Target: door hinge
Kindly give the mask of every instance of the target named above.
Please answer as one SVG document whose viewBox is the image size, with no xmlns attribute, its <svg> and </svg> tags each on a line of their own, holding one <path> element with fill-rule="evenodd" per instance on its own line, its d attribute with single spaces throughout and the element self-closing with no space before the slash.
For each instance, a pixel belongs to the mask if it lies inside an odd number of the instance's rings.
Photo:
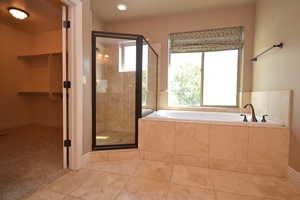
<svg viewBox="0 0 300 200">
<path fill-rule="evenodd" d="M 67 139 L 68 140 L 64 140 L 64 147 L 71 147 L 71 140 Z"/>
<path fill-rule="evenodd" d="M 65 81 L 63 82 L 64 88 L 68 88 L 66 89 L 71 88 L 71 82 L 69 81 Z"/>
<path fill-rule="evenodd" d="M 63 23 L 63 27 L 66 28 L 70 28 L 70 24 L 71 25 L 69 20 L 65 20 Z"/>
</svg>

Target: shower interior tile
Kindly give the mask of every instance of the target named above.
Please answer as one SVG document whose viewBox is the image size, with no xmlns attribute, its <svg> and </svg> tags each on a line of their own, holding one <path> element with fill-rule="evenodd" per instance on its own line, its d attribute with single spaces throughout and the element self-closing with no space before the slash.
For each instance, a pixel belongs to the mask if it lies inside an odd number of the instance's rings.
<svg viewBox="0 0 300 200">
<path fill-rule="evenodd" d="M 123 144 L 134 144 L 135 140 L 135 136 L 133 133 L 127 132 L 109 131 L 104 131 L 102 132 L 98 132 L 96 138 L 96 144 L 99 145 L 106 145 Z"/>
</svg>

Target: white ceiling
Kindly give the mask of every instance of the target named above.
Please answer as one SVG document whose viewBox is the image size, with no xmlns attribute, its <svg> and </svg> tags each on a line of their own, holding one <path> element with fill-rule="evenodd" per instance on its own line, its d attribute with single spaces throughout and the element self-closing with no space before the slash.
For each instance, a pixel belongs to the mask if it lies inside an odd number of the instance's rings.
<svg viewBox="0 0 300 200">
<path fill-rule="evenodd" d="M 92 8 L 96 16 L 104 22 L 111 22 L 130 19 L 137 18 L 147 17 L 158 16 L 177 13 L 182 12 L 192 11 L 210 8 L 215 8 L 219 7 L 230 6 L 249 3 L 257 1 L 255 0 L 92 0 Z M 128 10 L 122 12 L 117 10 L 116 6 L 121 3 L 127 5 Z"/>
</svg>

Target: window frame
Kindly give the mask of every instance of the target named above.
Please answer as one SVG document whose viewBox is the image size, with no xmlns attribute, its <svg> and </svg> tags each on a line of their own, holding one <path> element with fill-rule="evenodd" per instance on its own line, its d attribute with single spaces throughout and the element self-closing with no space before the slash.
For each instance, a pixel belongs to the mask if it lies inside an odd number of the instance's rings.
<svg viewBox="0 0 300 200">
<path fill-rule="evenodd" d="M 204 72 L 205 64 L 204 66 L 205 58 L 205 53 L 211 51 L 201 51 L 197 52 L 202 54 L 201 69 L 201 85 L 199 86 L 200 88 L 200 106 L 172 106 L 168 105 L 168 107 L 175 108 L 185 108 L 190 109 L 209 108 L 239 108 L 240 106 L 240 94 L 241 74 L 241 64 L 242 48 L 238 48 L 236 49 L 217 50 L 212 52 L 231 50 L 238 50 L 237 72 L 237 79 L 236 98 L 236 105 L 232 106 L 226 105 L 205 105 L 203 104 L 204 94 L 204 76 L 205 76 Z M 171 52 L 169 52 L 169 66 L 171 66 Z M 169 94 L 168 97 L 169 99 Z"/>
</svg>

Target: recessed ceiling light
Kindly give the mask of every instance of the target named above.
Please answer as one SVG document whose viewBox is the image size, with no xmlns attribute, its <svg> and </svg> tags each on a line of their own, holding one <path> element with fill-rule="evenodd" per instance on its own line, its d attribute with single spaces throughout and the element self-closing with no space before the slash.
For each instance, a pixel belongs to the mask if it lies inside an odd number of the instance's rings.
<svg viewBox="0 0 300 200">
<path fill-rule="evenodd" d="M 9 8 L 8 9 L 9 13 L 14 17 L 18 19 L 23 20 L 29 17 L 29 14 L 25 11 L 21 9 L 11 7 Z"/>
<path fill-rule="evenodd" d="M 124 4 L 118 4 L 117 7 L 120 11 L 126 11 L 127 10 L 127 6 Z"/>
</svg>

